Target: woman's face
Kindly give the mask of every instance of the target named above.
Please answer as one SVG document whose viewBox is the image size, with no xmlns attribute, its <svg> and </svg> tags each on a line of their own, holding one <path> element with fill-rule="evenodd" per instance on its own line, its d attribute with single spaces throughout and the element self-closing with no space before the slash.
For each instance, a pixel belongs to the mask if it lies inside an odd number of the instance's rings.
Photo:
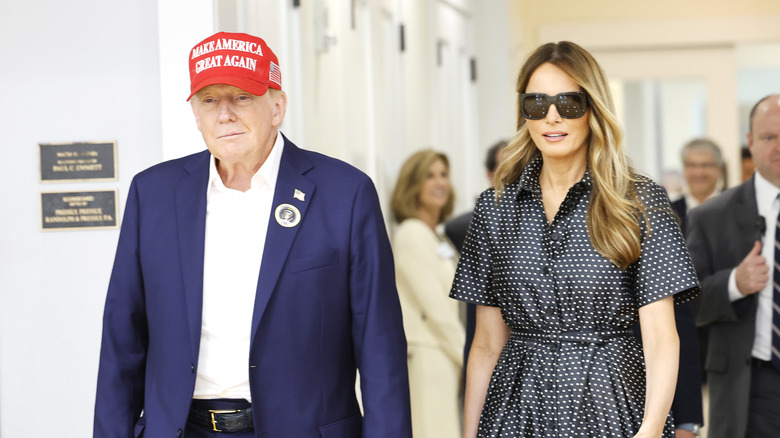
<svg viewBox="0 0 780 438">
<path fill-rule="evenodd" d="M 426 178 L 422 186 L 419 196 L 419 207 L 428 210 L 440 210 L 444 208 L 451 196 L 451 183 L 449 177 L 449 171 L 447 166 L 442 159 L 436 159 L 429 167 Z"/>
<path fill-rule="evenodd" d="M 532 140 L 540 151 L 545 161 L 552 160 L 559 160 L 586 159 L 587 143 L 590 133 L 588 122 L 589 110 L 581 117 L 573 119 L 561 117 L 555 105 L 550 105 L 546 117 L 539 120 L 525 119 Z M 582 91 L 578 84 L 569 76 L 558 67 L 549 63 L 541 64 L 532 74 L 526 88 L 525 93 L 543 93 L 549 96 L 554 96 L 560 93 Z"/>
</svg>

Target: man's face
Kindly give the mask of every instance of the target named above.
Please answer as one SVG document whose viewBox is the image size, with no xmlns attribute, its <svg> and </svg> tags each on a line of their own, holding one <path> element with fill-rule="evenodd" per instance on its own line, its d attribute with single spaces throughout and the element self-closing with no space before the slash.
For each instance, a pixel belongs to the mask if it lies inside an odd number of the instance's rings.
<svg viewBox="0 0 780 438">
<path fill-rule="evenodd" d="M 754 115 L 752 130 L 747 135 L 749 146 L 756 170 L 766 179 L 780 188 L 780 96 L 776 95 L 767 99 L 758 106 Z"/>
<path fill-rule="evenodd" d="M 286 98 L 283 92 L 268 92 L 258 97 L 232 85 L 217 84 L 203 88 L 190 101 L 197 125 L 209 150 L 219 161 L 220 166 L 242 165 L 258 170 L 270 152 L 276 138 L 278 126 L 282 123 L 286 108 Z"/>
<path fill-rule="evenodd" d="M 716 189 L 717 183 L 721 176 L 721 171 L 713 153 L 705 149 L 698 149 L 694 148 L 687 153 L 683 161 L 684 167 L 684 174 L 688 188 L 692 196 L 699 200 L 703 200 L 710 196 Z"/>
</svg>

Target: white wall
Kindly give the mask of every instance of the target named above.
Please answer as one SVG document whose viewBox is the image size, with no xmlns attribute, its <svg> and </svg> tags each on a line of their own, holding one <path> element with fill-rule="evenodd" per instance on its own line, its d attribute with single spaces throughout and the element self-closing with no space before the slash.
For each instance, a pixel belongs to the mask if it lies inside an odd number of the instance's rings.
<svg viewBox="0 0 780 438">
<path fill-rule="evenodd" d="M 475 55 L 477 63 L 476 97 L 477 105 L 475 112 L 479 129 L 476 145 L 471 146 L 478 150 L 475 163 L 472 162 L 470 171 L 479 171 L 475 186 L 477 193 L 489 183 L 484 174 L 484 159 L 487 149 L 497 141 L 511 137 L 515 132 L 517 116 L 517 95 L 515 90 L 516 80 L 519 70 L 514 67 L 512 61 L 516 56 L 511 49 L 509 40 L 510 24 L 509 17 L 507 13 L 511 0 L 492 0 L 480 2 L 478 7 L 474 9 L 475 25 Z M 462 194 L 473 202 L 474 192 Z M 515 28 L 520 23 L 511 23 Z"/>
<path fill-rule="evenodd" d="M 35 437 L 81 438 L 90 436 L 103 302 L 118 234 L 118 230 L 70 231 L 40 231 L 40 192 L 118 189 L 122 205 L 132 174 L 161 159 L 160 91 L 157 40 L 157 10 L 155 0 L 112 2 L 97 0 L 58 1 L 44 0 L 34 2 L 3 2 L 0 11 L 4 23 L 0 30 L 0 81 L 3 85 L 0 147 L 6 164 L 0 173 L 4 214 L 0 215 L 0 412 L 0 435 L 4 437 Z M 118 182 L 39 183 L 38 142 L 117 141 Z"/>
<path fill-rule="evenodd" d="M 195 44 L 214 33 L 215 25 L 215 8 L 211 0 L 150 0 L 157 5 L 157 24 L 160 93 L 158 100 L 161 109 L 162 143 L 162 158 L 167 160 L 180 157 L 204 150 L 205 146 L 195 123 L 189 104 L 186 100 L 190 92 L 188 62 L 188 53 Z"/>
</svg>

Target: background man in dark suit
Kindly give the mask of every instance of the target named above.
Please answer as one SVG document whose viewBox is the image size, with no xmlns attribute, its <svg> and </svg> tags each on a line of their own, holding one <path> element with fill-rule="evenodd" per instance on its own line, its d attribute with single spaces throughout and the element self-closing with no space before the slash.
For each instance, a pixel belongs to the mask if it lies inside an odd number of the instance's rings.
<svg viewBox="0 0 780 438">
<path fill-rule="evenodd" d="M 725 187 L 725 164 L 719 146 L 711 140 L 704 138 L 696 138 L 685 144 L 680 152 L 684 169 L 684 176 L 686 184 L 683 196 L 670 204 L 680 218 L 683 235 L 686 231 L 685 222 L 688 211 L 710 198 L 718 195 Z"/>
<path fill-rule="evenodd" d="M 701 382 L 704 380 L 701 365 L 704 361 L 707 342 L 707 326 L 696 328 L 693 303 L 687 302 L 675 307 L 676 319 L 681 342 L 680 367 L 673 408 L 678 438 L 688 438 L 694 436 L 693 432 L 688 435 L 679 428 L 692 432 L 699 429 L 703 422 Z M 671 203 L 671 208 L 679 215 L 682 233 L 686 235 L 686 224 L 687 212 L 707 200 L 720 194 L 725 187 L 725 165 L 720 147 L 714 141 L 704 138 L 696 138 L 684 144 L 681 153 L 686 185 L 683 196 Z"/>
<path fill-rule="evenodd" d="M 780 199 L 780 95 L 771 95 L 758 102 L 750 112 L 750 129 L 747 138 L 757 171 L 751 179 L 690 211 L 688 218 L 688 244 L 694 264 L 701 281 L 703 293 L 696 301 L 697 324 L 709 324 L 709 346 L 705 365 L 710 392 L 708 436 L 712 438 L 767 437 L 780 436 L 780 333 L 779 327 L 780 291 L 775 290 L 780 278 L 774 267 L 780 261 L 775 248 L 779 234 L 776 230 Z"/>
<path fill-rule="evenodd" d="M 394 280 L 393 259 L 374 186 L 365 174 L 340 161 L 300 149 L 278 132 L 286 111 L 286 95 L 281 90 L 281 75 L 277 58 L 262 39 L 244 34 L 219 33 L 194 46 L 190 58 L 192 111 L 209 150 L 152 167 L 138 174 L 131 184 L 106 303 L 95 413 L 94 437 L 208 437 L 229 435 L 233 437 L 411 437 L 405 339 Z M 364 418 L 355 395 L 356 371 L 359 367 Z"/>
</svg>

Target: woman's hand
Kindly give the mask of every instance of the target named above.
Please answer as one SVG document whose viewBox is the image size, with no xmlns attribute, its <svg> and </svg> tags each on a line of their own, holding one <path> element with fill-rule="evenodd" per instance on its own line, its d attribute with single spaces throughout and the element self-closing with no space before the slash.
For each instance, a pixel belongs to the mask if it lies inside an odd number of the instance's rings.
<svg viewBox="0 0 780 438">
<path fill-rule="evenodd" d="M 644 424 L 633 438 L 658 438 L 662 437 L 663 431 L 663 426 L 661 429 L 650 431 Z"/>
<path fill-rule="evenodd" d="M 675 430 L 676 438 L 697 438 L 696 434 L 691 431 L 686 430 L 682 429 L 677 429 Z"/>
</svg>

